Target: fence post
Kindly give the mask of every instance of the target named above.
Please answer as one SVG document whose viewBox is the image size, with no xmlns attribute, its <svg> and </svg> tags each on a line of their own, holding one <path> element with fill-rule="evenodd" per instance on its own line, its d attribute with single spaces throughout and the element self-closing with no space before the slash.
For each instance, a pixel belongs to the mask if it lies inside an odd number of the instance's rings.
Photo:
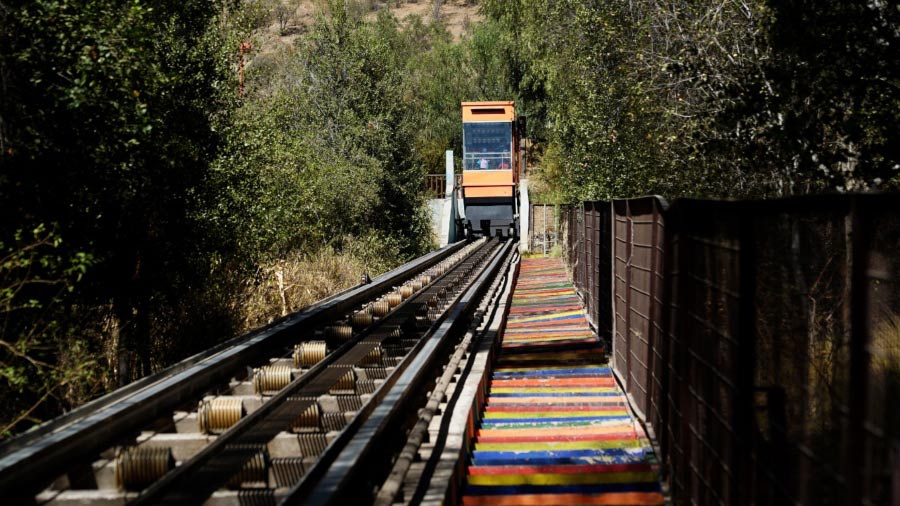
<svg viewBox="0 0 900 506">
<path fill-rule="evenodd" d="M 615 275 L 614 271 L 615 263 L 615 216 L 612 200 L 604 204 L 605 214 L 605 226 L 606 232 L 605 236 L 607 241 L 606 245 L 606 258 L 605 271 L 607 276 L 608 300 L 604 315 L 606 319 L 611 343 L 616 331 L 615 306 Z"/>
<path fill-rule="evenodd" d="M 543 255 L 546 256 L 547 252 L 547 233 L 546 210 L 546 204 L 542 204 L 542 215 L 543 219 L 542 228 L 542 235 Z"/>
<path fill-rule="evenodd" d="M 594 208 L 594 203 L 586 201 L 583 204 L 585 216 L 584 226 L 585 250 L 584 254 L 585 258 L 585 269 L 583 275 L 582 288 L 584 292 L 585 303 L 588 308 L 591 306 L 594 295 L 592 291 L 593 269 L 593 233 L 595 217 Z"/>
<path fill-rule="evenodd" d="M 587 259 L 588 255 L 587 250 L 587 214 L 586 205 L 583 201 L 580 207 L 581 207 L 581 242 L 582 246 L 581 251 L 581 269 L 578 273 L 578 281 L 581 286 L 581 289 L 584 290 L 585 283 L 584 282 L 587 278 L 585 271 L 587 267 Z"/>
<path fill-rule="evenodd" d="M 625 378 L 626 390 L 632 402 L 634 402 L 634 397 L 630 394 L 633 390 L 632 373 L 633 361 L 632 340 L 632 326 L 631 322 L 632 306 L 632 299 L 631 295 L 633 282 L 632 279 L 633 274 L 632 265 L 634 244 L 634 227 L 630 201 L 624 200 L 625 210 L 625 270 L 624 274 L 625 282 L 625 293 L 624 316 L 625 328 L 621 334 L 624 341 L 626 365 L 625 368 Z"/>
<path fill-rule="evenodd" d="M 735 471 L 736 487 L 728 497 L 742 504 L 754 504 L 756 500 L 754 486 L 753 449 L 755 440 L 754 421 L 756 354 L 756 286 L 757 258 L 753 216 L 746 207 L 741 207 L 738 214 L 739 224 L 739 305 L 737 345 L 738 353 L 738 368 L 736 380 L 737 396 L 733 422 L 734 432 L 734 450 L 732 466 Z"/>
<path fill-rule="evenodd" d="M 650 291 L 650 316 L 648 340 L 647 371 L 646 386 L 647 384 L 646 421 L 656 431 L 657 406 L 656 399 L 656 370 L 659 358 L 657 347 L 662 341 L 659 337 L 660 324 L 659 319 L 662 314 L 661 308 L 659 280 L 663 269 L 661 256 L 663 245 L 660 230 L 661 215 L 659 202 L 656 198 L 651 203 L 652 222 L 651 237 L 651 251 L 650 264 L 651 268 Z"/>
<path fill-rule="evenodd" d="M 847 481 L 845 504 L 852 505 L 862 504 L 865 491 L 863 484 L 863 469 L 865 465 L 865 426 L 869 389 L 869 346 L 870 322 L 868 317 L 869 295 L 868 284 L 870 219 L 864 219 L 858 196 L 851 196 L 849 202 L 849 211 L 851 220 L 851 282 L 850 319 L 851 323 L 849 348 L 850 354 L 850 371 L 848 401 L 848 416 L 843 436 L 844 475 Z"/>
<path fill-rule="evenodd" d="M 688 501 L 696 498 L 688 495 L 691 478 L 691 431 L 690 427 L 696 417 L 696 413 L 693 407 L 688 380 L 691 337 L 688 332 L 690 315 L 688 309 L 693 303 L 693 295 L 687 282 L 689 278 L 690 256 L 696 253 L 689 244 L 691 240 L 686 231 L 687 213 L 683 212 L 677 217 L 680 235 L 677 242 L 677 275 L 673 276 L 676 281 L 675 289 L 674 314 L 672 321 L 673 335 L 668 337 L 672 340 L 672 371 L 677 371 L 676 377 L 670 378 L 671 401 L 669 411 L 671 415 L 669 423 L 672 428 L 670 448 L 674 450 L 670 456 L 670 461 L 674 471 L 672 477 L 673 495 L 676 495 L 675 487 L 681 487 L 681 492 Z M 677 428 L 672 420 L 677 417 Z"/>
<path fill-rule="evenodd" d="M 599 281 L 598 277 L 599 271 L 599 267 L 600 235 L 601 237 L 600 223 L 601 225 L 599 202 L 595 200 L 592 204 L 593 210 L 592 245 L 591 256 L 592 260 L 590 293 L 591 293 L 590 303 L 587 308 L 590 316 L 598 331 L 600 330 L 600 320 L 596 317 L 597 313 L 596 310 L 600 301 Z"/>
<path fill-rule="evenodd" d="M 567 249 L 567 259 L 573 272 L 573 282 L 575 279 L 575 252 L 577 251 L 573 234 L 574 208 L 570 206 L 566 208 L 566 227 Z"/>
<path fill-rule="evenodd" d="M 674 281 L 678 266 L 676 262 L 675 221 L 669 213 L 666 219 L 666 226 L 663 232 L 663 241 L 667 248 L 663 261 L 663 273 L 660 317 L 661 329 L 660 350 L 661 370 L 660 386 L 657 400 L 658 416 L 656 433 L 660 450 L 659 461 L 661 465 L 660 475 L 663 480 L 669 480 L 671 476 L 669 463 L 671 456 L 671 415 L 670 411 L 671 389 L 670 382 L 672 371 L 672 339 L 674 307 L 673 302 Z"/>
<path fill-rule="evenodd" d="M 561 226 L 562 216 L 559 204 L 554 204 L 554 247 L 562 244 L 561 230 Z"/>
<path fill-rule="evenodd" d="M 527 240 L 528 244 L 528 250 L 531 251 L 534 246 L 534 220 L 533 211 L 534 205 L 530 204 L 528 207 L 528 214 L 529 212 L 528 223 L 529 228 L 528 231 L 528 236 Z"/>
</svg>

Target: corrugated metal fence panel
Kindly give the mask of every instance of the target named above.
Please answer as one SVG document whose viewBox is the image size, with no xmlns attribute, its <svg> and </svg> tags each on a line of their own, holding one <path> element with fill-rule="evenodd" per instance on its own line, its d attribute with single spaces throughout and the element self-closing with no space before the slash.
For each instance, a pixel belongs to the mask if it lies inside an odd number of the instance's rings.
<svg viewBox="0 0 900 506">
<path fill-rule="evenodd" d="M 646 418 L 650 408 L 650 371 L 652 367 L 651 345 L 660 331 L 659 318 L 662 306 L 660 294 L 661 289 L 664 229 L 662 215 L 665 204 L 659 197 L 645 197 L 640 199 L 617 200 L 612 203 L 615 225 L 615 258 L 613 267 L 615 312 L 615 333 L 613 341 L 613 366 L 641 419 L 652 424 L 652 419 Z"/>
<path fill-rule="evenodd" d="M 612 207 L 610 202 L 594 202 L 598 219 L 596 243 L 598 247 L 595 254 L 596 262 L 594 291 L 596 295 L 594 316 L 598 330 L 604 337 L 612 338 L 613 327 L 612 312 L 612 288 L 613 284 L 612 275 L 612 235 L 611 231 L 612 221 Z"/>
<path fill-rule="evenodd" d="M 859 422 L 849 424 L 851 429 L 858 427 L 862 433 L 859 441 L 848 441 L 846 446 L 852 450 L 857 442 L 861 447 L 847 467 L 862 473 L 857 489 L 860 496 L 871 504 L 900 504 L 900 253 L 900 207 L 895 199 L 890 205 L 884 201 L 866 206 L 859 206 L 854 224 L 850 219 L 845 221 L 845 234 L 854 235 L 852 227 L 856 226 L 860 240 L 856 247 L 856 261 L 860 264 L 853 272 L 865 285 L 865 291 L 854 304 L 862 307 L 856 325 L 866 325 L 862 330 L 868 346 L 855 350 L 862 354 L 864 374 L 851 388 L 865 386 L 866 396 L 855 401 L 865 410 Z M 850 494 L 856 492 L 851 486 Z"/>
<path fill-rule="evenodd" d="M 578 276 L 578 264 L 581 247 L 581 237 L 578 233 L 578 210 L 574 207 L 569 207 L 569 235 L 572 239 L 571 240 L 572 249 L 569 253 L 569 263 L 572 267 L 572 276 L 574 279 L 576 286 L 581 283 Z"/>
<path fill-rule="evenodd" d="M 575 238 L 575 250 L 574 254 L 576 271 L 575 272 L 575 283 L 578 291 L 584 298 L 585 294 L 585 284 L 584 280 L 585 276 L 585 262 L 584 221 L 584 216 L 582 206 L 573 207 L 572 214 L 573 219 L 572 224 L 573 234 Z"/>
<path fill-rule="evenodd" d="M 612 334 L 612 325 L 611 292 L 612 259 L 611 246 L 611 203 L 599 201 L 597 202 L 586 202 L 576 207 L 567 207 L 560 213 L 562 225 L 565 229 L 566 245 L 566 255 L 572 274 L 575 287 L 584 300 L 589 319 L 602 337 L 608 340 Z"/>
<path fill-rule="evenodd" d="M 593 202 L 585 202 L 583 205 L 585 227 L 584 231 L 585 251 L 585 265 L 584 290 L 588 295 L 585 299 L 587 312 L 590 316 L 594 314 L 593 308 L 598 304 L 596 293 L 593 289 L 594 285 L 596 257 L 595 259 L 596 243 L 596 236 L 595 232 L 597 219 Z M 594 325 L 596 325 L 596 321 L 593 321 Z"/>
<path fill-rule="evenodd" d="M 739 402 L 746 401 L 747 392 L 742 390 L 740 359 L 751 359 L 752 353 L 741 354 L 740 301 L 742 287 L 739 283 L 741 269 L 739 241 L 740 226 L 736 218 L 723 209 L 700 219 L 690 212 L 679 215 L 676 224 L 677 240 L 668 246 L 677 260 L 670 281 L 677 284 L 672 290 L 672 325 L 664 337 L 670 340 L 672 376 L 669 381 L 668 447 L 663 450 L 670 467 L 673 495 L 694 504 L 738 504 L 737 492 L 739 462 L 735 462 L 738 437 L 736 430 L 738 417 L 747 415 L 746 405 L 738 406 Z M 668 224 L 673 227 L 671 215 Z"/>
<path fill-rule="evenodd" d="M 671 301 L 666 331 L 669 361 L 668 391 L 663 459 L 669 463 L 673 496 L 700 504 L 726 503 L 793 504 L 892 504 L 900 500 L 900 416 L 896 407 L 900 399 L 900 287 L 896 279 L 900 264 L 896 251 L 900 244 L 900 201 L 874 196 L 847 196 L 744 203 L 681 201 L 667 217 L 672 258 L 667 276 Z"/>
<path fill-rule="evenodd" d="M 572 223 L 580 212 L 582 227 L 573 229 L 577 251 L 572 253 L 580 269 L 580 291 L 595 305 L 597 322 L 603 322 L 602 310 L 609 307 L 614 324 L 612 365 L 658 438 L 661 462 L 676 502 L 702 504 L 896 504 L 900 499 L 900 378 L 900 208 L 900 200 L 890 196 L 831 196 L 756 202 L 681 201 L 664 213 L 662 201 L 639 199 L 615 202 L 605 220 L 606 202 L 582 206 L 569 216 Z"/>
<path fill-rule="evenodd" d="M 578 278 L 578 286 L 581 293 L 585 300 L 589 299 L 594 295 L 588 292 L 589 285 L 587 281 L 587 275 L 588 271 L 587 267 L 590 256 L 588 244 L 587 228 L 588 226 L 588 217 L 583 205 L 578 208 L 578 236 L 580 240 L 578 252 L 578 262 L 581 267 Z"/>
<path fill-rule="evenodd" d="M 650 323 L 648 363 L 648 396 L 646 416 L 645 422 L 655 431 L 659 427 L 660 415 L 659 400 L 664 395 L 665 381 L 664 375 L 667 345 L 663 336 L 663 317 L 666 300 L 665 280 L 666 266 L 666 232 L 664 215 L 665 203 L 661 200 L 654 203 L 652 214 L 653 226 L 650 243 L 653 249 L 650 268 L 651 282 L 650 290 L 651 296 Z"/>
<path fill-rule="evenodd" d="M 612 367 L 623 383 L 625 391 L 629 393 L 632 387 L 630 383 L 629 366 L 630 352 L 629 348 L 630 308 L 629 271 L 628 266 L 631 255 L 631 228 L 624 201 L 618 201 L 613 204 L 614 210 L 613 216 L 614 248 L 613 267 L 614 333 L 612 337 Z"/>
</svg>

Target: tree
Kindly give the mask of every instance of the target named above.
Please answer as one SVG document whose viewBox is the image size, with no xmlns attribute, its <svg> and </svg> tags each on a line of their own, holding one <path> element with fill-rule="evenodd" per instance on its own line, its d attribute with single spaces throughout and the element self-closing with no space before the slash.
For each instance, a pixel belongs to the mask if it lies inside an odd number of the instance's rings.
<svg viewBox="0 0 900 506">
<path fill-rule="evenodd" d="M 277 20 L 279 27 L 279 32 L 282 36 L 286 34 L 288 25 L 292 20 L 297 8 L 297 4 L 295 0 L 291 0 L 290 4 L 286 4 L 281 0 L 275 0 L 275 4 L 273 10 L 276 21 Z"/>
<path fill-rule="evenodd" d="M 242 194 L 250 199 L 245 205 L 264 205 L 260 249 L 276 254 L 299 249 L 310 253 L 328 242 L 340 249 L 344 237 L 377 234 L 389 242 L 401 244 L 403 256 L 422 251 L 426 243 L 426 222 L 421 214 L 421 168 L 413 148 L 419 122 L 408 99 L 410 91 L 405 71 L 413 46 L 413 39 L 400 31 L 396 20 L 383 12 L 373 24 L 349 13 L 342 2 L 334 2 L 297 46 L 266 61 L 255 62 L 250 79 L 255 85 L 248 89 L 247 101 L 237 116 L 242 143 L 234 143 L 236 150 L 225 154 L 228 163 L 238 160 L 247 170 L 261 173 Z"/>
<path fill-rule="evenodd" d="M 13 234 L 12 243 L 0 243 L 0 328 L 4 329 L 0 337 L 0 380 L 5 385 L 0 391 L 0 402 L 9 407 L 0 421 L 0 437 L 4 437 L 21 422 L 40 421 L 45 414 L 47 405 L 63 396 L 60 388 L 78 392 L 76 401 L 86 399 L 83 390 L 96 391 L 96 386 L 91 385 L 93 376 L 98 373 L 96 362 L 82 342 L 66 339 L 66 334 L 71 331 L 71 320 L 67 319 L 64 305 L 72 300 L 72 292 L 92 262 L 90 256 L 79 252 L 70 257 L 63 256 L 61 238 L 42 224 L 29 231 L 19 230 Z M 58 355 L 65 355 L 67 360 L 58 360 Z"/>
<path fill-rule="evenodd" d="M 441 8 L 444 0 L 432 0 L 432 17 L 435 22 L 440 21 L 441 17 Z"/>
<path fill-rule="evenodd" d="M 848 191 L 900 186 L 900 132 L 895 112 L 900 106 L 900 56 L 896 50 L 900 42 L 900 10 L 889 2 L 869 2 L 835 1 L 823 6 L 802 0 L 770 3 L 771 15 L 767 27 L 770 56 L 763 65 L 766 86 L 771 86 L 772 92 L 764 95 L 757 110 L 746 108 L 736 111 L 735 119 L 759 130 L 755 139 L 743 139 L 746 150 L 761 154 L 783 182 L 784 194 L 828 190 Z"/>
<path fill-rule="evenodd" d="M 510 71 L 506 75 L 529 111 L 529 124 L 546 126 L 546 131 L 534 132 L 551 155 L 543 163 L 543 175 L 564 201 L 655 193 L 674 196 L 760 196 L 898 187 L 900 174 L 896 116 L 886 112 L 896 110 L 900 94 L 897 74 L 900 13 L 888 3 L 831 2 L 827 7 L 805 1 L 647 2 L 584 2 L 533 0 L 506 2 L 486 0 L 482 10 L 516 44 L 499 45 L 497 51 L 509 50 Z"/>
<path fill-rule="evenodd" d="M 2 8 L 4 29 L 0 35 L 0 73 L 5 88 L 0 101 L 2 140 L 0 191 L 0 241 L 7 256 L 22 250 L 27 231 L 47 228 L 53 236 L 37 239 L 39 255 L 28 260 L 49 270 L 39 278 L 56 280 L 52 286 L 74 287 L 66 266 L 81 255 L 88 259 L 75 292 L 37 291 L 35 321 L 14 313 L 1 338 L 6 342 L 19 342 L 22 329 L 37 329 L 51 384 L 58 385 L 52 394 L 44 397 L 43 382 L 10 390 L 21 392 L 5 412 L 10 416 L 46 397 L 45 414 L 84 400 L 61 391 L 64 381 L 51 372 L 69 359 L 67 350 L 83 349 L 90 359 L 103 362 L 113 381 L 94 377 L 94 386 L 101 389 L 145 375 L 167 362 L 232 334 L 233 314 L 215 285 L 230 277 L 216 275 L 232 262 L 238 239 L 206 218 L 204 208 L 216 208 L 225 178 L 210 178 L 209 164 L 222 145 L 221 124 L 226 123 L 234 96 L 231 67 L 238 34 L 227 34 L 218 20 L 223 4 L 204 1 L 162 1 L 153 5 L 113 0 L 22 2 Z M 107 321 L 119 331 L 96 334 L 88 321 Z M 192 326 L 180 324 L 193 309 Z M 196 327 L 205 327 L 205 332 L 190 336 Z"/>
</svg>

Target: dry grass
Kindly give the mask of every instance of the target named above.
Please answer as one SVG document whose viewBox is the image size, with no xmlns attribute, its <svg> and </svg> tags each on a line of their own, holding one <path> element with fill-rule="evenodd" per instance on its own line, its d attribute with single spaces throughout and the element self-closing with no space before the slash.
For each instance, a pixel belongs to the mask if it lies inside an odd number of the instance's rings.
<svg viewBox="0 0 900 506">
<path fill-rule="evenodd" d="M 900 412 L 896 409 L 900 400 L 900 315 L 890 312 L 875 324 L 872 336 L 872 341 L 869 348 L 871 358 L 870 367 L 871 372 L 870 383 L 872 389 L 870 405 L 870 420 L 877 424 L 881 421 L 881 427 L 889 434 L 894 437 L 900 436 Z"/>
<path fill-rule="evenodd" d="M 441 3 L 440 10 L 440 19 L 456 41 L 460 40 L 472 24 L 482 20 L 483 18 L 476 3 L 468 0 L 446 0 Z M 407 1 L 390 2 L 378 1 L 370 2 L 375 6 L 375 10 L 386 7 L 390 9 L 394 16 L 401 20 L 410 15 L 420 16 L 427 24 L 433 20 L 434 8 L 433 1 L 422 0 L 414 1 Z M 369 14 L 373 19 L 375 14 Z"/>
<path fill-rule="evenodd" d="M 367 267 L 361 259 L 349 254 L 340 254 L 327 247 L 313 255 L 294 254 L 277 262 L 260 268 L 255 279 L 248 283 L 244 295 L 244 329 L 249 330 L 264 325 L 282 316 L 302 308 L 335 293 L 358 284 Z"/>
<path fill-rule="evenodd" d="M 894 314 L 890 314 L 877 323 L 873 332 L 872 341 L 870 348 L 872 369 L 877 372 L 885 373 L 890 372 L 895 374 L 900 373 L 900 315 Z"/>
</svg>

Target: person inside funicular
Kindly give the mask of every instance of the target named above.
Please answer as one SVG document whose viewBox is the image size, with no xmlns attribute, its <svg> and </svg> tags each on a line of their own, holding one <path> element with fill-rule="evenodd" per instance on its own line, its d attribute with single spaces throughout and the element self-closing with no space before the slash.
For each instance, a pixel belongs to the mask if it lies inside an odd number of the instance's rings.
<svg viewBox="0 0 900 506">
<path fill-rule="evenodd" d="M 486 148 L 482 148 L 481 152 L 482 150 L 481 158 L 479 161 L 479 167 L 481 170 L 485 170 L 489 168 L 489 162 L 486 151 Z"/>
</svg>

